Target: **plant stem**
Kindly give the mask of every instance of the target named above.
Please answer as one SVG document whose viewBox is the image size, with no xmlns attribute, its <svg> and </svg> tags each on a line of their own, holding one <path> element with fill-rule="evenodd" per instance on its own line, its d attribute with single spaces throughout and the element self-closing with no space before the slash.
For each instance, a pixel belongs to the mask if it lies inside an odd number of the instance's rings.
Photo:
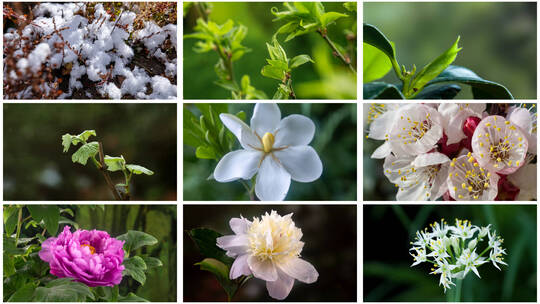
<svg viewBox="0 0 540 304">
<path fill-rule="evenodd" d="M 287 86 L 288 86 L 290 90 L 289 97 L 292 99 L 296 99 L 296 96 L 293 89 L 292 84 L 292 79 L 290 76 L 287 82 Z"/>
<path fill-rule="evenodd" d="M 17 232 L 16 230 L 15 244 L 17 245 L 18 240 L 20 235 L 21 225 L 22 227 L 22 208 L 23 207 L 19 208 L 18 213 Z"/>
<path fill-rule="evenodd" d="M 253 194 L 254 187 L 252 188 L 243 180 L 239 180 L 240 182 L 245 188 L 248 193 L 249 197 L 251 201 L 255 201 L 254 192 Z"/>
<path fill-rule="evenodd" d="M 355 69 L 352 65 L 350 59 L 345 58 L 345 57 L 337 48 L 333 42 L 328 36 L 326 32 L 326 29 L 319 29 L 318 31 L 319 33 L 325 40 L 331 48 L 337 57 L 341 59 L 341 61 L 349 67 L 354 74 L 356 74 L 356 70 Z"/>
<path fill-rule="evenodd" d="M 99 146 L 99 164 L 100 166 L 98 168 L 102 174 L 108 186 L 116 200 L 123 200 L 116 189 L 107 171 L 107 166 L 104 161 L 104 156 L 102 144 L 101 142 L 98 142 Z"/>
<path fill-rule="evenodd" d="M 217 44 L 216 49 L 216 51 L 220 57 L 223 61 L 228 74 L 228 79 L 234 83 L 236 88 L 240 88 L 239 87 L 235 79 L 234 74 L 232 61 L 229 55 L 228 55 L 220 44 Z M 238 98 L 235 99 L 242 99 L 242 93 L 240 90 L 235 92 L 234 93 L 238 94 Z"/>
<path fill-rule="evenodd" d="M 454 289 L 455 289 L 454 297 L 453 301 L 456 302 L 460 302 L 461 292 L 463 279 L 457 279 L 457 281 L 456 285 Z"/>
</svg>

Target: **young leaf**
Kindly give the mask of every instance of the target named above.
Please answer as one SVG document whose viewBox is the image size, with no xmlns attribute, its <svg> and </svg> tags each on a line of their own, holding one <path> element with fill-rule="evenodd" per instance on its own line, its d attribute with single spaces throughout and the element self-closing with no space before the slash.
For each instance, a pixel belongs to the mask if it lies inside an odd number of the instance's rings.
<svg viewBox="0 0 540 304">
<path fill-rule="evenodd" d="M 229 279 L 229 267 L 223 263 L 215 259 L 211 258 L 207 258 L 202 261 L 194 264 L 200 266 L 200 269 L 203 270 L 208 271 L 214 274 L 216 278 L 227 294 L 229 300 L 231 300 L 236 292 L 239 286 L 237 283 Z"/>
<path fill-rule="evenodd" d="M 73 282 L 71 278 L 62 278 L 60 279 L 56 279 L 50 282 L 44 287 L 37 287 L 34 293 L 34 301 L 39 302 L 63 302 L 86 301 L 87 298 L 94 300 L 95 298 L 88 286 L 78 282 Z"/>
<path fill-rule="evenodd" d="M 141 257 L 137 256 L 134 256 L 123 260 L 123 264 L 125 268 L 122 275 L 127 275 L 131 277 L 142 285 L 146 284 L 145 283 L 146 279 L 145 271 L 147 270 L 147 265 Z"/>
<path fill-rule="evenodd" d="M 80 147 L 72 156 L 72 162 L 77 163 L 77 162 L 83 165 L 86 165 L 88 158 L 95 156 L 98 152 L 99 150 L 99 146 L 98 142 L 90 142 Z"/>
<path fill-rule="evenodd" d="M 196 150 L 196 157 L 200 159 L 217 159 L 217 155 L 213 147 L 209 146 L 198 146 Z"/>
<path fill-rule="evenodd" d="M 290 60 L 289 65 L 290 69 L 293 69 L 302 65 L 308 62 L 313 62 L 309 55 L 303 54 L 304 55 L 300 55 L 296 56 Z"/>
<path fill-rule="evenodd" d="M 117 157 L 112 157 L 107 155 L 104 157 L 104 161 L 107 166 L 107 170 L 113 172 L 123 170 L 125 166 L 125 160 L 123 156 Z"/>
<path fill-rule="evenodd" d="M 357 12 L 357 3 L 355 2 L 345 2 L 343 5 L 345 8 L 346 9 L 351 12 Z"/>
<path fill-rule="evenodd" d="M 88 140 L 90 136 L 97 136 L 96 131 L 94 130 L 86 130 L 84 131 L 76 137 L 82 141 L 86 141 Z"/>
<path fill-rule="evenodd" d="M 72 138 L 73 136 L 69 134 L 64 134 L 62 137 L 62 144 L 64 148 L 63 151 L 64 153 L 68 151 L 70 146 L 72 142 Z"/>
<path fill-rule="evenodd" d="M 320 20 L 319 18 L 322 27 L 325 28 L 330 24 L 331 24 L 337 20 L 338 19 L 344 17 L 348 17 L 348 15 L 336 12 L 327 12 L 320 16 Z"/>
<path fill-rule="evenodd" d="M 285 70 L 279 67 L 269 65 L 265 65 L 261 71 L 261 74 L 266 77 L 276 79 L 282 81 L 285 77 Z"/>
<path fill-rule="evenodd" d="M 32 205 L 34 204 L 26 206 L 30 213 L 33 219 L 38 222 L 43 221 L 47 230 L 52 236 L 56 236 L 57 231 L 59 223 L 58 222 L 60 218 L 60 210 L 57 206 L 53 205 Z"/>
<path fill-rule="evenodd" d="M 379 49 L 367 43 L 363 43 L 363 82 L 368 83 L 383 77 L 392 69 L 392 65 L 387 55 Z"/>
<path fill-rule="evenodd" d="M 216 244 L 216 239 L 223 235 L 211 229 L 202 228 L 192 229 L 193 230 L 186 231 L 191 238 L 195 243 L 204 257 L 217 259 L 226 265 L 231 266 L 234 260 L 226 255 L 226 252 L 220 248 Z"/>
<path fill-rule="evenodd" d="M 126 252 L 130 252 L 139 248 L 143 246 L 150 246 L 155 244 L 158 242 L 156 238 L 146 233 L 138 231 L 129 230 L 128 232 L 117 237 L 118 240 L 123 240 L 125 241 L 124 245 L 124 249 Z"/>
<path fill-rule="evenodd" d="M 134 174 L 140 175 L 139 174 L 153 175 L 154 173 L 154 172 L 146 168 L 139 165 L 129 164 L 127 164 L 125 168 Z"/>
<path fill-rule="evenodd" d="M 414 95 L 418 92 L 422 90 L 425 85 L 430 81 L 436 77 L 442 72 L 456 59 L 457 53 L 462 49 L 458 47 L 458 43 L 460 38 L 459 35 L 454 44 L 446 51 L 437 58 L 423 68 L 414 78 L 411 84 L 411 88 L 409 92 L 405 92 L 405 95 Z"/>
</svg>

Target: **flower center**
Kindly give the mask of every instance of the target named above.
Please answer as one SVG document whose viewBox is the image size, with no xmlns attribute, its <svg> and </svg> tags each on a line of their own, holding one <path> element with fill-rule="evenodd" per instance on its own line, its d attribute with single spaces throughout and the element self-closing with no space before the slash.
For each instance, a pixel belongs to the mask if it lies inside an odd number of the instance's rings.
<svg viewBox="0 0 540 304">
<path fill-rule="evenodd" d="M 81 249 L 83 247 L 88 247 L 90 251 L 91 254 L 94 254 L 95 252 L 95 248 L 92 246 L 88 244 L 84 244 L 80 245 Z"/>
<path fill-rule="evenodd" d="M 263 136 L 262 138 L 263 150 L 266 154 L 267 153 L 271 152 L 274 144 L 275 139 L 272 133 L 266 132 Z"/>
<path fill-rule="evenodd" d="M 300 241 L 302 234 L 301 230 L 295 226 L 294 222 L 288 216 L 280 217 L 275 211 L 270 214 L 266 213 L 261 219 L 255 218 L 248 231 L 249 249 L 252 255 L 257 257 L 262 261 L 268 260 L 277 261 L 281 259 L 293 257 L 298 257 L 303 247 L 303 242 Z"/>
</svg>

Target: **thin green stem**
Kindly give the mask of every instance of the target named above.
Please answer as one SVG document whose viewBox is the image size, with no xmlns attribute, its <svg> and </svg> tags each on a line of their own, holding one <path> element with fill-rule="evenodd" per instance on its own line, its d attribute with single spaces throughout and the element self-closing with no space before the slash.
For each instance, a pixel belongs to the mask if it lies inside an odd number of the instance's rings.
<svg viewBox="0 0 540 304">
<path fill-rule="evenodd" d="M 248 193 L 249 197 L 251 201 L 255 201 L 256 200 L 254 196 L 254 187 L 250 187 L 245 181 L 240 179 L 240 182 L 244 187 Z"/>
<path fill-rule="evenodd" d="M 350 68 L 353 73 L 356 74 L 356 69 L 352 66 L 350 58 L 346 58 L 337 48 L 334 43 L 328 36 L 326 30 L 327 29 L 319 29 L 318 32 L 324 39 L 333 51 L 336 56 L 346 65 Z"/>
<path fill-rule="evenodd" d="M 20 234 L 22 223 L 22 207 L 20 207 L 18 211 L 18 217 L 17 228 L 15 240 L 15 245 L 16 243 L 17 245 Z"/>
<path fill-rule="evenodd" d="M 454 297 L 453 301 L 456 302 L 460 302 L 461 295 L 462 283 L 463 279 L 457 279 L 456 286 L 454 288 Z"/>
<path fill-rule="evenodd" d="M 483 256 L 488 250 L 492 248 L 491 246 L 488 246 L 485 250 L 484 249 L 480 255 L 478 255 L 477 259 Z"/>
</svg>

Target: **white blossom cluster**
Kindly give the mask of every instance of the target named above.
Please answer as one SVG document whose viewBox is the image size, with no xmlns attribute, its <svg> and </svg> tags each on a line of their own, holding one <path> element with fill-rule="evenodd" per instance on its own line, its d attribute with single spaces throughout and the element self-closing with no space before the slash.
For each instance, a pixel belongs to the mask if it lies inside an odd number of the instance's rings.
<svg viewBox="0 0 540 304">
<path fill-rule="evenodd" d="M 514 106 L 506 104 L 490 104 L 488 108 L 485 103 L 460 104 L 456 103 L 416 103 L 414 104 L 371 104 L 367 114 L 367 120 L 369 127 L 367 138 L 386 141 L 371 154 L 372 158 L 384 159 L 384 174 L 398 188 L 396 199 L 417 201 L 438 199 L 474 201 L 484 200 L 536 200 L 536 163 L 537 121 L 535 104 Z"/>
<path fill-rule="evenodd" d="M 431 231 L 426 228 L 422 231 L 417 231 L 415 239 L 411 244 L 410 253 L 414 260 L 412 267 L 424 262 L 433 264 L 430 274 L 440 274 L 439 285 L 443 286 L 445 292 L 454 284 L 453 279 L 464 279 L 467 274 L 472 270 L 480 279 L 480 275 L 477 268 L 481 265 L 490 262 L 500 271 L 498 264 L 507 265 L 503 260 L 503 255 L 507 255 L 505 249 L 502 247 L 503 239 L 490 229 L 490 225 L 483 227 L 472 225 L 470 221 L 455 219 L 455 226 L 451 226 L 442 218 L 440 222 L 430 223 Z"/>
</svg>

